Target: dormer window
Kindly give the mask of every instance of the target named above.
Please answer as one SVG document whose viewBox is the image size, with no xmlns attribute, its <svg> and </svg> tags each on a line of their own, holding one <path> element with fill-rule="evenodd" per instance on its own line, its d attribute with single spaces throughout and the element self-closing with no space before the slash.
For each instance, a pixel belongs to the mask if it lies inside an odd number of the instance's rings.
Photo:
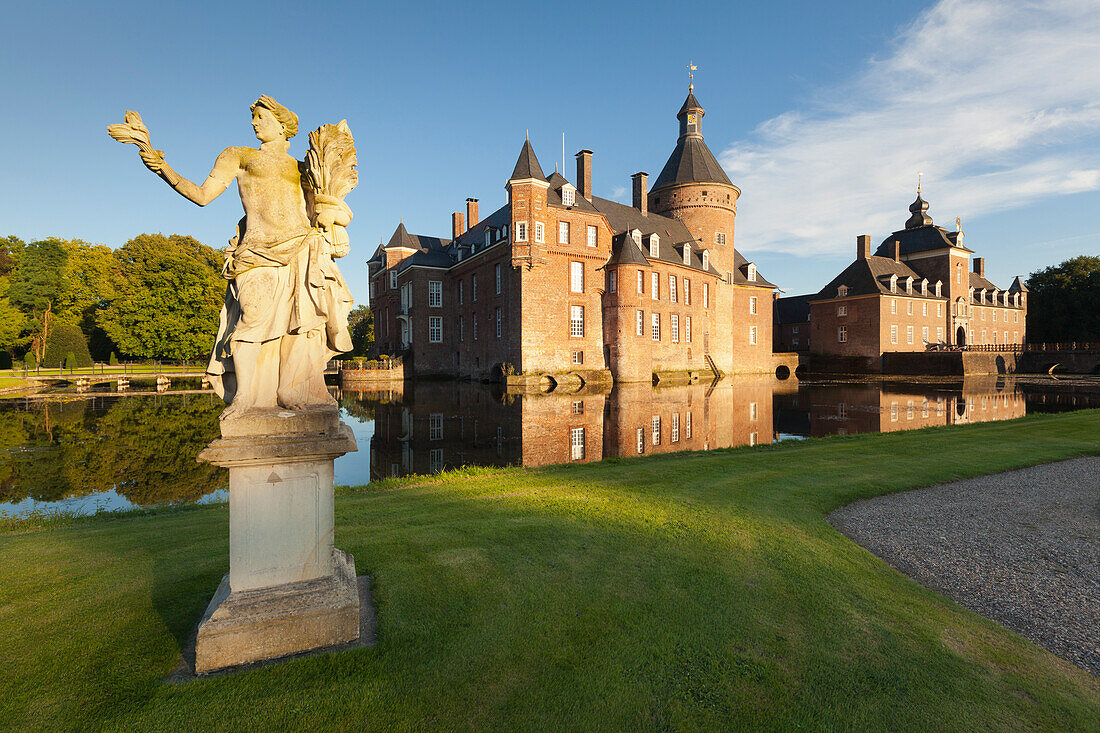
<svg viewBox="0 0 1100 733">
<path fill-rule="evenodd" d="M 487 248 L 491 243 L 491 231 L 488 227 L 485 232 L 485 244 Z"/>
<path fill-rule="evenodd" d="M 942 281 L 937 281 L 935 284 L 935 293 L 936 297 L 942 297 Z"/>
<path fill-rule="evenodd" d="M 986 302 L 986 290 L 983 288 L 980 292 L 980 302 L 983 306 Z"/>
<path fill-rule="evenodd" d="M 705 271 L 709 271 L 710 268 L 709 263 L 709 253 L 707 250 L 703 250 L 702 255 L 702 269 Z"/>
<path fill-rule="evenodd" d="M 563 186 L 561 190 L 561 198 L 563 206 L 571 207 L 575 205 L 575 190 L 570 186 Z"/>
<path fill-rule="evenodd" d="M 890 276 L 890 292 L 895 293 L 897 292 L 897 281 L 898 279 L 896 274 Z"/>
<path fill-rule="evenodd" d="M 642 243 L 641 233 L 639 229 L 635 229 L 631 231 L 631 236 L 634 242 L 640 247 Z"/>
<path fill-rule="evenodd" d="M 837 297 L 842 298 L 847 296 L 848 290 L 848 286 L 842 285 L 838 287 L 837 293 Z"/>
<path fill-rule="evenodd" d="M 1014 305 L 1017 307 L 1021 306 L 1020 305 L 1020 295 L 1021 294 L 1018 293 L 1014 294 Z"/>
<path fill-rule="evenodd" d="M 927 296 L 928 294 L 928 283 L 927 279 L 921 279 L 921 294 Z"/>
<path fill-rule="evenodd" d="M 755 264 L 751 263 L 747 267 L 747 279 L 750 281 L 756 281 L 756 268 Z"/>
<path fill-rule="evenodd" d="M 656 233 L 649 235 L 649 256 L 652 258 L 659 258 L 659 237 Z"/>
<path fill-rule="evenodd" d="M 683 248 L 683 265 L 689 265 L 692 263 L 690 262 L 691 250 L 690 245 L 685 244 Z"/>
<path fill-rule="evenodd" d="M 912 286 L 913 278 L 910 276 L 905 279 L 905 285 L 907 294 L 912 294 L 913 290 Z"/>
</svg>

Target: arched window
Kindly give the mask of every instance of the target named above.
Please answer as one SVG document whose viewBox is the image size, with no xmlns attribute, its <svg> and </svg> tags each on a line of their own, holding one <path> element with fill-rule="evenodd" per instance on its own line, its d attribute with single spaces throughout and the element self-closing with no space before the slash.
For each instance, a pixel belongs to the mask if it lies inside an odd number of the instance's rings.
<svg viewBox="0 0 1100 733">
<path fill-rule="evenodd" d="M 897 292 L 897 282 L 898 278 L 896 274 L 890 276 L 890 290 L 893 294 Z"/>
<path fill-rule="evenodd" d="M 649 237 L 649 254 L 651 258 L 659 258 L 659 246 L 660 240 L 658 234 L 651 234 Z"/>
<path fill-rule="evenodd" d="M 755 264 L 751 263 L 747 267 L 747 279 L 750 281 L 756 281 L 756 268 Z"/>
<path fill-rule="evenodd" d="M 705 270 L 709 270 L 709 253 L 707 250 L 703 250 L 702 255 L 702 268 Z"/>
</svg>

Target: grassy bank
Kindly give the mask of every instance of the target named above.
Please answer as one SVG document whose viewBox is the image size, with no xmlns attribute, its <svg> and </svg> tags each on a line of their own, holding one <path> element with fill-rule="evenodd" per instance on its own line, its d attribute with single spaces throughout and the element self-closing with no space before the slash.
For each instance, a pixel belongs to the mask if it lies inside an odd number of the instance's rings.
<svg viewBox="0 0 1100 733">
<path fill-rule="evenodd" d="M 45 531 L 0 536 L 0 726 L 15 729 L 299 730 L 304 729 L 733 729 L 1089 729 L 1100 716 L 1100 680 L 905 578 L 830 528 L 824 513 L 858 498 L 1100 451 L 1100 412 L 1093 411 L 958 427 L 531 470 L 477 471 L 339 495 L 337 502 L 337 545 L 355 555 L 358 571 L 373 576 L 379 620 L 377 647 L 292 661 L 223 678 L 172 685 L 160 684 L 228 565 L 226 506 L 152 516 L 93 520 Z"/>
</svg>

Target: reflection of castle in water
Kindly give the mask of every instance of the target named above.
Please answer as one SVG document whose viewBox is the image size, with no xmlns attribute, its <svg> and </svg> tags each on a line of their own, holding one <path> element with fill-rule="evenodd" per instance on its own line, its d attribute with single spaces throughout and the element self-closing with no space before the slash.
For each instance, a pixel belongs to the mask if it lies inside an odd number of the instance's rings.
<svg viewBox="0 0 1100 733">
<path fill-rule="evenodd" d="M 709 383 L 657 388 L 644 384 L 619 384 L 609 393 L 504 395 L 484 384 L 441 382 L 407 383 L 403 396 L 363 393 L 363 400 L 379 400 L 375 407 L 375 429 L 371 444 L 371 479 L 415 473 L 423 474 L 466 465 L 513 465 L 538 466 L 561 463 L 598 461 L 604 458 L 711 449 L 773 442 L 773 396 L 782 385 L 769 376 Z"/>
<path fill-rule="evenodd" d="M 770 443 L 777 439 L 891 431 L 1016 418 L 1026 414 L 1025 394 L 1010 377 L 973 377 L 961 382 L 916 384 L 896 382 L 824 383 L 781 382 L 769 377 L 738 378 L 721 382 L 656 388 L 644 383 L 618 384 L 608 393 L 506 395 L 496 387 L 470 382 L 405 382 L 402 392 L 351 393 L 374 408 L 375 429 L 371 444 L 371 478 L 431 473 L 467 465 L 492 466 L 517 465 L 534 466 Z"/>
<path fill-rule="evenodd" d="M 967 377 L 961 384 L 919 384 L 880 382 L 829 384 L 804 384 L 797 393 L 776 397 L 776 428 L 785 433 L 815 437 L 873 432 L 885 432 L 1017 418 L 1026 414 L 1026 397 L 1011 380 L 993 376 Z"/>
</svg>

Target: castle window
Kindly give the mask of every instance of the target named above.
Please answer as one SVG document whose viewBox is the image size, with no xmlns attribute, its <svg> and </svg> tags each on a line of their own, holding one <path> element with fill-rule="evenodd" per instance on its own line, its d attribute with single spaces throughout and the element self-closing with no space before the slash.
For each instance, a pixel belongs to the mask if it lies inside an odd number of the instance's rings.
<svg viewBox="0 0 1100 733">
<path fill-rule="evenodd" d="M 477 274 L 473 274 L 471 282 L 472 282 L 472 301 L 477 303 L 478 295 L 478 283 Z"/>
<path fill-rule="evenodd" d="M 460 315 L 459 320 L 459 341 L 464 343 L 464 317 Z"/>
<path fill-rule="evenodd" d="M 494 266 L 495 280 L 495 294 L 501 294 L 502 288 L 502 275 L 501 266 L 499 263 Z"/>
<path fill-rule="evenodd" d="M 890 304 L 890 313 L 892 314 L 896 314 L 897 312 L 897 308 L 896 299 L 891 299 Z"/>
<path fill-rule="evenodd" d="M 845 317 L 847 314 L 847 305 L 843 305 L 837 307 L 837 313 L 838 317 Z"/>
<path fill-rule="evenodd" d="M 841 298 L 846 297 L 848 292 L 848 286 L 844 285 L 838 286 L 837 297 Z"/>
<path fill-rule="evenodd" d="M 651 339 L 654 341 L 660 341 L 660 314 L 655 312 L 651 314 Z"/>
<path fill-rule="evenodd" d="M 672 418 L 671 436 L 670 441 L 674 443 L 679 441 L 680 437 L 680 413 L 673 413 Z"/>
<path fill-rule="evenodd" d="M 580 293 L 584 291 L 584 267 L 583 262 L 577 262 L 575 261 L 570 263 L 570 272 L 571 292 Z"/>
<path fill-rule="evenodd" d="M 747 279 L 750 281 L 756 281 L 756 268 L 755 264 L 751 263 L 747 267 Z"/>
<path fill-rule="evenodd" d="M 749 300 L 749 312 L 753 315 L 757 314 L 757 300 L 758 300 L 756 296 L 752 296 Z"/>
<path fill-rule="evenodd" d="M 464 281 L 460 280 L 458 283 L 458 301 L 460 305 L 464 304 Z"/>
<path fill-rule="evenodd" d="M 661 424 L 661 420 L 660 416 L 652 416 L 651 422 L 652 444 L 655 446 L 660 444 Z"/>
<path fill-rule="evenodd" d="M 913 288 L 912 286 L 913 280 L 912 276 L 906 278 L 905 282 L 906 294 L 913 294 Z"/>
<path fill-rule="evenodd" d="M 674 303 L 677 302 L 677 292 L 676 279 L 675 275 L 669 275 L 669 295 L 670 301 Z"/>
<path fill-rule="evenodd" d="M 962 278 L 962 274 L 961 263 L 956 263 L 956 283 L 961 285 Z"/>
<path fill-rule="evenodd" d="M 907 326 L 906 328 L 907 344 L 913 344 L 914 332 L 914 326 Z"/>
<path fill-rule="evenodd" d="M 659 257 L 659 245 L 660 241 L 659 236 L 655 234 L 651 234 L 649 237 L 649 251 L 650 257 L 655 258 Z"/>
<path fill-rule="evenodd" d="M 571 456 L 572 460 L 583 460 L 585 456 L 585 429 L 581 427 L 579 428 L 572 428 L 570 432 L 571 438 Z"/>
<path fill-rule="evenodd" d="M 644 293 L 644 272 L 641 270 L 637 270 L 637 293 L 641 294 Z"/>
<path fill-rule="evenodd" d="M 685 316 L 685 342 L 691 343 L 691 316 Z"/>
<path fill-rule="evenodd" d="M 642 243 L 642 238 L 640 230 L 635 229 L 631 231 L 631 237 L 637 246 L 638 245 L 640 247 Z"/>
<path fill-rule="evenodd" d="M 611 271 L 608 275 L 608 286 L 609 292 L 613 293 L 617 293 L 617 272 Z"/>
<path fill-rule="evenodd" d="M 559 221 L 558 230 L 558 244 L 569 244 L 570 240 L 570 224 L 566 221 Z"/>
<path fill-rule="evenodd" d="M 429 439 L 433 441 L 443 440 L 443 413 L 430 413 L 429 424 L 430 430 Z"/>
<path fill-rule="evenodd" d="M 944 343 L 944 328 L 941 326 L 936 328 L 936 337 L 938 343 Z"/>
<path fill-rule="evenodd" d="M 492 234 L 491 230 L 487 228 L 485 231 L 485 246 L 487 247 L 491 245 Z M 475 252 L 476 245 L 471 245 L 471 255 Z"/>
<path fill-rule="evenodd" d="M 638 428 L 636 434 L 636 449 L 638 454 L 643 454 L 644 452 L 645 441 L 644 438 L 644 428 Z"/>
<path fill-rule="evenodd" d="M 498 306 L 495 311 L 496 338 L 500 339 L 502 336 L 502 309 Z"/>
<path fill-rule="evenodd" d="M 587 230 L 587 246 L 592 247 L 596 247 L 598 243 L 598 228 L 594 225 L 588 225 Z"/>
<path fill-rule="evenodd" d="M 898 279 L 896 274 L 890 276 L 890 292 L 895 293 L 897 292 L 897 281 Z"/>
<path fill-rule="evenodd" d="M 429 319 L 429 342 L 434 343 L 442 343 L 442 317 L 438 316 L 431 316 Z"/>
<path fill-rule="evenodd" d="M 397 274 L 396 270 L 391 270 L 389 274 L 389 287 L 391 290 L 397 288 Z"/>
<path fill-rule="evenodd" d="M 898 344 L 898 325 L 890 325 L 890 344 Z"/>
<path fill-rule="evenodd" d="M 373 280 L 370 284 L 370 298 L 373 299 L 376 297 L 376 287 L 377 283 Z"/>
<path fill-rule="evenodd" d="M 703 307 L 708 309 L 709 305 L 709 283 L 703 283 Z"/>
<path fill-rule="evenodd" d="M 683 281 L 684 301 L 684 305 L 690 305 L 690 291 L 691 281 L 685 277 Z"/>
<path fill-rule="evenodd" d="M 477 342 L 478 336 L 478 318 L 475 312 L 472 316 L 472 339 Z"/>
<path fill-rule="evenodd" d="M 570 307 L 570 335 L 573 337 L 584 337 L 584 307 L 575 305 Z"/>
<path fill-rule="evenodd" d="M 936 312 L 937 317 L 942 317 L 943 315 L 943 304 L 941 303 L 937 303 Z"/>
<path fill-rule="evenodd" d="M 929 327 L 922 327 L 922 340 L 924 344 L 927 344 L 929 339 Z"/>
<path fill-rule="evenodd" d="M 572 364 L 579 365 L 583 364 L 583 351 L 578 350 L 572 352 Z M 583 403 L 574 403 L 582 405 L 582 409 L 578 411 L 574 408 L 574 414 L 578 414 L 583 413 Z"/>
<path fill-rule="evenodd" d="M 527 222 L 515 222 L 515 241 L 520 242 L 527 241 Z"/>
<path fill-rule="evenodd" d="M 685 413 L 685 437 L 689 440 L 692 436 L 692 413 L 689 411 Z"/>
<path fill-rule="evenodd" d="M 708 272 L 709 268 L 709 253 L 707 250 L 703 250 L 702 257 L 702 269 Z"/>
<path fill-rule="evenodd" d="M 936 297 L 942 297 L 942 281 L 937 281 L 935 284 L 935 293 Z"/>
<path fill-rule="evenodd" d="M 651 300 L 659 300 L 659 275 L 656 271 L 651 274 Z"/>
<path fill-rule="evenodd" d="M 921 294 L 926 296 L 928 293 L 928 283 L 927 279 L 921 279 Z"/>
<path fill-rule="evenodd" d="M 758 326 L 749 326 L 749 341 L 750 345 L 757 345 L 757 338 Z"/>
<path fill-rule="evenodd" d="M 572 414 L 578 415 L 584 413 L 584 403 L 582 399 L 577 401 L 573 401 L 572 406 Z"/>
<path fill-rule="evenodd" d="M 673 343 L 679 343 L 679 318 L 678 314 L 670 314 L 670 327 L 671 339 Z"/>
<path fill-rule="evenodd" d="M 689 245 L 685 244 L 683 248 L 683 265 L 690 265 L 690 258 L 691 250 Z"/>
<path fill-rule="evenodd" d="M 912 301 L 907 301 L 907 315 L 913 315 L 913 305 Z"/>
<path fill-rule="evenodd" d="M 716 232 L 715 241 L 717 245 L 726 245 L 726 234 L 723 232 Z"/>
<path fill-rule="evenodd" d="M 922 316 L 927 316 L 928 314 L 928 304 L 926 303 L 922 303 Z"/>
<path fill-rule="evenodd" d="M 564 206 L 571 207 L 575 205 L 575 190 L 571 187 L 564 186 L 561 190 L 561 198 Z"/>
<path fill-rule="evenodd" d="M 428 281 L 429 307 L 439 308 L 442 307 L 442 281 Z"/>
<path fill-rule="evenodd" d="M 544 224 L 541 222 L 535 222 L 535 242 L 539 243 L 543 243 L 545 241 Z"/>
<path fill-rule="evenodd" d="M 644 312 L 641 310 L 636 310 L 636 336 L 644 336 Z"/>
</svg>

